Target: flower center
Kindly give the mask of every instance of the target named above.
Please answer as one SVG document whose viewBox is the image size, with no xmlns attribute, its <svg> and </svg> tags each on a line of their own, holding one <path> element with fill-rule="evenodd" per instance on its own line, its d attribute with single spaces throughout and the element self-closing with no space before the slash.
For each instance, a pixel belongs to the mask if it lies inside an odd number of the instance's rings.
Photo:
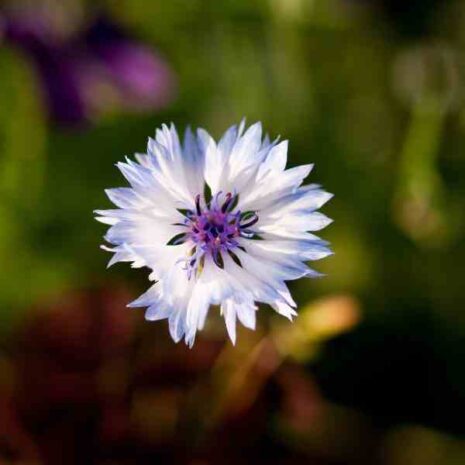
<svg viewBox="0 0 465 465">
<path fill-rule="evenodd" d="M 228 253 L 234 261 L 240 265 L 240 260 L 232 251 L 236 248 L 244 249 L 237 240 L 241 238 L 253 239 L 259 237 L 250 228 L 258 222 L 258 215 L 252 211 L 243 212 L 239 210 L 235 211 L 238 201 L 238 194 L 224 193 L 220 192 L 210 201 L 205 202 L 205 209 L 201 205 L 201 196 L 197 195 L 195 201 L 195 210 L 179 210 L 185 217 L 184 223 L 177 223 L 177 225 L 185 227 L 188 231 L 174 236 L 167 245 L 177 245 L 187 242 L 193 246 L 184 262 L 190 279 L 193 273 L 200 274 L 203 268 L 206 255 L 211 256 L 215 264 L 222 269 L 224 265 L 222 253 Z"/>
</svg>

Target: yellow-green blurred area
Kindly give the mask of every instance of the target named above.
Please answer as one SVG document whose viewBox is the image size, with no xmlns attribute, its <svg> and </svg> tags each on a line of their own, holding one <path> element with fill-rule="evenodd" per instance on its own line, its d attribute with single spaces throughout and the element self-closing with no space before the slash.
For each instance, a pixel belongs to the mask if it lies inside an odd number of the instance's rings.
<svg viewBox="0 0 465 465">
<path fill-rule="evenodd" d="M 0 2 L 0 443 L 0 464 L 185 464 L 452 465 L 465 464 L 465 373 L 462 366 L 465 354 L 465 1 L 456 0 L 13 0 Z M 243 118 L 261 122 L 270 135 L 290 140 L 289 164 L 316 163 L 309 181 L 320 183 L 336 196 L 323 211 L 336 221 L 321 235 L 332 243 L 335 255 L 314 265 L 326 277 L 290 283 L 300 315 L 292 324 L 266 307 L 259 309 L 257 331 L 240 330 L 235 348 L 226 339 L 223 321 L 214 308 L 192 351 L 169 340 L 166 322 L 145 323 L 142 311 L 125 307 L 148 286 L 147 272 L 120 265 L 107 270 L 108 254 L 99 249 L 105 229 L 93 219 L 93 209 L 111 207 L 103 189 L 125 185 L 114 163 L 145 149 L 147 139 L 163 122 L 205 127 L 216 136 Z"/>
</svg>

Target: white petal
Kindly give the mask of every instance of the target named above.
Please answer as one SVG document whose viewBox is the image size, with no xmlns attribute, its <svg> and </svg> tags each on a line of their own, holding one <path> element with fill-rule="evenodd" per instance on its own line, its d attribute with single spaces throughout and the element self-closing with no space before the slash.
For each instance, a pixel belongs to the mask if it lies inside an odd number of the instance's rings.
<svg viewBox="0 0 465 465">
<path fill-rule="evenodd" d="M 142 204 L 143 202 L 139 196 L 137 196 L 134 190 L 130 188 L 114 188 L 112 189 L 106 189 L 105 192 L 111 201 L 117 206 L 121 208 L 134 208 Z"/>
<path fill-rule="evenodd" d="M 193 338 L 197 329 L 203 327 L 208 311 L 210 304 L 209 295 L 205 292 L 204 292 L 201 286 L 196 285 L 194 288 L 187 307 L 186 323 L 187 329 L 187 337 Z"/>
<path fill-rule="evenodd" d="M 239 305 L 235 308 L 237 308 L 237 315 L 240 322 L 246 327 L 250 329 L 254 330 L 256 325 L 256 315 L 257 307 L 254 305 Z"/>
<path fill-rule="evenodd" d="M 261 123 L 257 123 L 248 128 L 248 129 L 243 136 L 238 139 L 233 148 L 229 157 L 228 164 L 230 171 L 230 179 L 235 177 L 242 171 L 254 164 L 259 164 L 259 160 L 254 159 L 259 151 L 262 143 L 261 139 L 262 131 Z"/>
<path fill-rule="evenodd" d="M 234 305 L 231 299 L 227 299 L 221 306 L 221 311 L 224 316 L 227 330 L 229 336 L 233 345 L 235 345 L 236 339 L 236 313 Z"/>
<path fill-rule="evenodd" d="M 279 173 L 283 172 L 286 166 L 287 161 L 288 141 L 283 141 L 271 149 L 266 158 L 262 164 L 260 168 L 260 172 L 259 177 L 263 176 L 267 172 L 271 170 Z"/>
<path fill-rule="evenodd" d="M 160 303 L 155 305 L 148 307 L 145 313 L 145 319 L 148 321 L 157 321 L 169 318 L 173 310 L 167 306 L 164 306 L 163 303 Z"/>
<path fill-rule="evenodd" d="M 271 217 L 266 218 L 260 217 L 261 221 L 256 229 L 257 233 L 264 232 L 272 233 L 276 231 L 284 231 L 284 236 L 286 232 L 295 231 L 318 231 L 331 224 L 332 220 L 320 212 L 304 213 L 296 213 L 287 215 L 278 219 Z"/>
<path fill-rule="evenodd" d="M 314 188 L 310 189 L 306 189 L 307 186 L 302 186 L 295 193 L 285 196 L 278 200 L 273 205 L 261 210 L 261 216 L 270 216 L 274 218 L 278 218 L 290 213 L 296 212 L 296 211 L 309 213 L 320 208 L 333 197 L 333 195 L 321 189 Z"/>
<path fill-rule="evenodd" d="M 270 171 L 245 195 L 241 195 L 239 207 L 244 210 L 252 210 L 257 211 L 268 207 L 274 204 L 278 200 L 284 196 L 293 193 L 299 187 L 305 177 L 307 177 L 312 169 L 313 165 L 304 165 L 289 169 L 277 175 Z"/>
<path fill-rule="evenodd" d="M 218 150 L 215 142 L 209 134 L 204 129 L 199 129 L 197 133 L 199 142 L 205 158 L 204 175 L 206 183 L 208 184 L 213 194 L 215 194 L 221 190 L 220 186 L 223 174 L 225 159 L 222 153 Z"/>
<path fill-rule="evenodd" d="M 127 306 L 131 308 L 142 307 L 147 307 L 155 303 L 159 302 L 160 298 L 160 293 L 159 286 L 156 284 L 149 288 L 146 292 L 130 303 Z"/>
<path fill-rule="evenodd" d="M 284 302 L 280 301 L 276 301 L 278 302 L 271 304 L 271 305 L 278 313 L 292 321 L 294 316 L 297 316 L 297 312 L 291 307 Z"/>
<path fill-rule="evenodd" d="M 184 314 L 181 310 L 176 310 L 178 311 L 173 311 L 169 317 L 169 328 L 170 334 L 175 343 L 179 342 L 184 335 L 185 331 Z"/>
<path fill-rule="evenodd" d="M 265 252 L 274 255 L 277 260 L 282 256 L 294 258 L 296 260 L 306 261 L 307 260 L 318 260 L 333 254 L 333 253 L 329 248 L 317 241 L 294 240 L 296 241 L 288 240 L 265 240 L 263 241 L 258 241 L 253 245 L 257 248 L 261 249 Z"/>
<path fill-rule="evenodd" d="M 103 224 L 112 225 L 116 224 L 119 220 L 116 218 L 109 217 L 103 216 L 96 216 L 95 219 Z M 96 213 L 95 210 L 94 213 Z"/>
<path fill-rule="evenodd" d="M 222 153 L 224 157 L 229 156 L 237 140 L 238 136 L 238 129 L 236 126 L 232 126 L 226 131 L 220 140 L 218 144 L 218 150 Z"/>
<path fill-rule="evenodd" d="M 235 252 L 242 262 L 243 267 L 240 267 L 230 259 L 225 261 L 225 270 L 227 264 L 227 269 L 230 276 L 236 279 L 249 294 L 253 296 L 255 300 L 270 304 L 277 300 L 282 300 L 288 292 L 287 288 L 282 279 L 282 274 L 277 272 L 275 268 L 268 263 L 259 260 L 247 253 L 245 253 L 240 250 L 236 250 Z M 288 304 L 295 304 L 290 298 Z M 267 270 L 265 274 L 263 270 Z"/>
<path fill-rule="evenodd" d="M 203 175 L 204 169 L 204 155 L 199 146 L 197 139 L 189 128 L 187 127 L 184 138 L 184 157 L 186 165 L 185 168 L 185 177 L 193 196 L 203 193 L 204 183 L 204 179 Z"/>
</svg>

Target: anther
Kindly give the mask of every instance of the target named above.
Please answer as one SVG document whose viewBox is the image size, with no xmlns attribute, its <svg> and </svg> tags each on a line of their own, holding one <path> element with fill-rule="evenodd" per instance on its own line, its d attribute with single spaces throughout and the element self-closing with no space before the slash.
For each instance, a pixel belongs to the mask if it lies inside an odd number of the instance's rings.
<svg viewBox="0 0 465 465">
<path fill-rule="evenodd" d="M 232 198 L 232 194 L 230 193 L 228 193 L 221 209 L 222 212 L 225 213 L 227 211 L 228 207 L 231 202 Z"/>
<path fill-rule="evenodd" d="M 195 199 L 196 211 L 198 216 L 202 215 L 201 214 L 200 201 L 200 194 L 197 194 Z"/>
<path fill-rule="evenodd" d="M 240 227 L 243 228 L 247 228 L 251 226 L 252 226 L 258 222 L 259 218 L 257 214 L 255 212 L 251 217 L 251 218 L 248 222 L 244 224 L 240 224 Z"/>
</svg>

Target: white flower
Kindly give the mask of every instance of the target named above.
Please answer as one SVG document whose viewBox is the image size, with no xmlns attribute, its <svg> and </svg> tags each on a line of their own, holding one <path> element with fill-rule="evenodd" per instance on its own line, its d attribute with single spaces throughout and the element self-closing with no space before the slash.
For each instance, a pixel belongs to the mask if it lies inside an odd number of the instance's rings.
<svg viewBox="0 0 465 465">
<path fill-rule="evenodd" d="M 254 124 L 244 132 L 244 121 L 239 127 L 233 125 L 217 144 L 205 130 L 199 129 L 195 136 L 188 128 L 182 146 L 175 128 L 164 125 L 148 143 L 147 154 L 136 154 L 137 163 L 128 159 L 117 165 L 132 187 L 108 189 L 106 194 L 119 209 L 96 211 L 99 221 L 111 225 L 104 239 L 114 247 L 101 247 L 114 253 L 109 265 L 122 261 L 132 262 L 133 267 L 147 267 L 152 270 L 149 279 L 155 282 L 147 292 L 128 306 L 133 307 L 147 307 L 145 318 L 152 321 L 168 318 L 171 337 L 177 342 L 184 337 L 186 343 L 192 346 L 197 330 L 202 330 L 210 305 L 218 305 L 233 344 L 236 338 L 236 319 L 250 329 L 255 329 L 257 302 L 265 303 L 290 320 L 295 314 L 296 305 L 284 281 L 321 276 L 307 266 L 306 261 L 320 259 L 331 254 L 328 243 L 309 233 L 323 228 L 332 221 L 317 210 L 333 196 L 314 184 L 301 186 L 303 179 L 311 172 L 312 164 L 286 169 L 288 142 L 270 141 L 267 135 L 262 141 L 261 123 Z"/>
</svg>

